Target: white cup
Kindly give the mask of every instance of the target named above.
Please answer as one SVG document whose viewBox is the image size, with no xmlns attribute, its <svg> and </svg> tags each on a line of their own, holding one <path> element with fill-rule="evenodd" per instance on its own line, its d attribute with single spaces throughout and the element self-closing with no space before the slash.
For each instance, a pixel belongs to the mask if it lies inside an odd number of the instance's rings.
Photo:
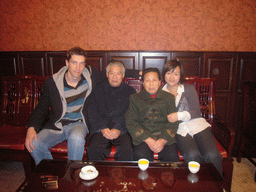
<svg viewBox="0 0 256 192">
<path fill-rule="evenodd" d="M 138 164 L 139 168 L 143 171 L 145 171 L 149 166 L 149 161 L 146 159 L 139 159 Z"/>
<path fill-rule="evenodd" d="M 88 166 L 84 166 L 81 170 L 81 173 L 80 173 L 83 178 L 85 179 L 89 179 L 93 178 L 97 176 L 98 172 L 95 167 L 91 165 L 86 165 Z"/>
<path fill-rule="evenodd" d="M 188 164 L 188 167 L 191 173 L 197 173 L 198 172 L 200 168 L 200 164 L 198 162 L 194 161 L 190 161 Z"/>
</svg>

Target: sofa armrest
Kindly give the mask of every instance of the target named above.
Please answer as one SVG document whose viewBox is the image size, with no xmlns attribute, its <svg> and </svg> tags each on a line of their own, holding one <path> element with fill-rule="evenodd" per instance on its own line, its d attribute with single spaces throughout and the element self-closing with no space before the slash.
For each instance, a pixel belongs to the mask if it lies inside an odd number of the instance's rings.
<svg viewBox="0 0 256 192">
<path fill-rule="evenodd" d="M 212 128 L 212 132 L 215 137 L 225 149 L 227 152 L 227 156 L 228 158 L 232 158 L 232 152 L 235 140 L 235 134 L 234 127 L 230 124 L 228 124 L 221 119 L 218 115 L 215 115 L 214 118 L 214 120 Z"/>
</svg>

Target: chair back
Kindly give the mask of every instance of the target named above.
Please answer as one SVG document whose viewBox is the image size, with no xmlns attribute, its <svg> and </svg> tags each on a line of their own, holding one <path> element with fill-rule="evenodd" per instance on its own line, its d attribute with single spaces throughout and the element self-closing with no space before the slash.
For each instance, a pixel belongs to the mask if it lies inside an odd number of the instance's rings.
<svg viewBox="0 0 256 192">
<path fill-rule="evenodd" d="M 40 96 L 42 90 L 42 86 L 43 82 L 46 77 L 42 77 L 31 75 L 17 75 L 15 76 L 3 76 L 1 80 L 2 80 L 2 92 L 3 96 L 2 97 L 1 110 L 2 120 L 2 124 L 8 124 L 13 125 L 22 126 L 26 125 L 34 108 L 36 105 Z"/>
</svg>

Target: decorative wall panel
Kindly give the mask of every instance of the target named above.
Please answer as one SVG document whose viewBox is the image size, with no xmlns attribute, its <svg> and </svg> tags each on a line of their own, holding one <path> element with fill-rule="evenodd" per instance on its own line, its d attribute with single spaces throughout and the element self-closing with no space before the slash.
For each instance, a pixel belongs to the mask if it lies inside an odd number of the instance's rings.
<svg viewBox="0 0 256 192">
<path fill-rule="evenodd" d="M 176 59 L 181 62 L 182 66 L 183 66 L 184 74 L 187 76 L 197 76 L 202 77 L 203 67 L 202 63 L 203 61 L 203 53 L 185 52 L 173 52 L 172 57 L 174 59 Z"/>
<path fill-rule="evenodd" d="M 112 60 L 119 60 L 123 62 L 127 70 L 128 69 L 139 69 L 138 64 L 138 52 L 109 52 L 108 55 L 108 62 Z"/>
<path fill-rule="evenodd" d="M 66 52 L 50 52 L 52 53 L 47 53 L 47 76 L 51 75 L 59 71 L 62 67 L 66 65 L 65 61 L 66 59 Z"/>
<path fill-rule="evenodd" d="M 158 68 L 161 73 L 162 73 L 162 69 L 164 65 L 167 61 L 171 59 L 171 53 L 169 52 L 140 52 L 139 57 L 139 63 L 140 61 L 139 68 L 141 70 L 143 70 L 147 68 L 154 67 Z"/>
<path fill-rule="evenodd" d="M 28 74 L 41 76 L 45 76 L 46 75 L 46 71 L 45 54 L 43 53 L 33 52 L 29 52 L 27 53 L 20 53 L 19 56 L 19 64 L 20 74 L 25 75 L 23 74 Z"/>
</svg>

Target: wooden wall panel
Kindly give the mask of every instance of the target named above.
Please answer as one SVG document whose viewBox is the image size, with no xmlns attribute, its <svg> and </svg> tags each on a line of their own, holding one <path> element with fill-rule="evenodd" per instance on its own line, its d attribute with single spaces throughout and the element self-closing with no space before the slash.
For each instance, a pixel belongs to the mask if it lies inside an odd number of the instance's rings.
<svg viewBox="0 0 256 192">
<path fill-rule="evenodd" d="M 108 62 L 112 60 L 119 60 L 123 62 L 127 70 L 128 69 L 134 69 L 138 70 L 139 69 L 138 62 L 138 52 L 109 52 L 108 55 L 108 59 L 107 63 Z"/>
<path fill-rule="evenodd" d="M 3 76 L 8 76 L 17 75 L 17 64 L 18 58 L 16 53 L 0 52 L 0 77 Z"/>
<path fill-rule="evenodd" d="M 62 67 L 66 65 L 66 52 L 49 52 L 51 53 L 47 53 L 48 72 L 49 75 L 51 75 L 59 71 Z M 98 70 L 101 71 L 104 67 L 107 58 L 106 53 L 102 52 L 96 52 L 92 51 L 87 53 L 87 57 L 86 64 L 94 67 Z"/>
<path fill-rule="evenodd" d="M 225 121 L 229 122 L 233 122 L 234 116 L 234 109 L 235 93 L 235 89 L 237 69 L 237 55 L 233 53 L 205 53 L 204 58 L 205 60 L 204 65 L 204 73 L 206 77 L 212 78 L 216 78 L 216 109 L 220 109 L 215 111 L 217 112 L 216 113 L 222 116 Z M 225 107 L 227 109 L 225 113 L 226 114 L 221 114 L 221 107 Z M 224 100 L 227 103 L 223 103 Z"/>
<path fill-rule="evenodd" d="M 51 53 L 47 53 L 47 76 L 53 75 L 53 74 L 57 72 L 64 66 L 65 66 L 66 54 L 66 52 L 49 52 Z"/>
<path fill-rule="evenodd" d="M 186 52 L 173 52 L 172 55 L 172 59 L 176 59 L 181 62 L 181 63 L 183 67 L 185 76 L 197 76 L 202 77 L 203 65 L 203 53 L 194 52 L 190 53 Z"/>
<path fill-rule="evenodd" d="M 238 87 L 238 91 L 241 92 L 242 87 L 242 83 L 248 81 L 256 82 L 256 54 L 250 53 L 240 53 L 238 57 L 239 67 L 240 71 L 239 72 L 239 76 L 238 83 L 239 81 Z"/>
<path fill-rule="evenodd" d="M 46 72 L 46 66 L 45 53 L 43 52 L 24 52 L 26 53 L 22 53 L 18 54 L 19 58 L 19 65 L 20 73 L 18 73 L 24 75 L 26 74 L 42 76 L 45 76 Z"/>
<path fill-rule="evenodd" d="M 96 52 L 87 52 L 87 58 L 86 63 L 88 66 L 92 66 L 98 70 L 99 71 L 101 71 L 105 69 L 107 61 L 107 53 L 105 52 L 98 52 L 94 51 Z"/>
<path fill-rule="evenodd" d="M 234 113 L 235 115 L 234 126 L 236 130 L 236 135 L 240 135 L 241 134 L 242 126 L 242 116 L 243 114 L 242 109 L 243 103 L 242 94 L 242 83 L 245 82 L 249 81 L 256 82 L 256 54 L 254 53 L 239 53 L 238 56 L 238 69 L 239 71 L 237 77 L 237 81 L 236 86 L 237 86 L 236 90 L 235 105 Z M 240 137 L 236 137 L 236 142 L 234 146 L 234 152 L 236 153 L 237 150 L 239 146 L 238 143 L 240 143 Z"/>
<path fill-rule="evenodd" d="M 206 77 L 217 78 L 216 86 L 216 90 L 221 91 L 226 91 L 230 92 L 232 87 L 232 81 L 235 74 L 234 68 L 236 63 L 236 55 L 232 54 L 225 54 L 214 53 L 210 54 L 205 54 L 206 73 Z"/>
<path fill-rule="evenodd" d="M 2 76 L 12 76 L 17 75 L 17 64 L 18 58 L 16 53 L 0 52 L 0 81 Z M 2 94 L 2 90 L 0 86 L 0 104 L 1 102 Z M 1 86 L 2 86 L 1 82 L 0 85 Z"/>
<path fill-rule="evenodd" d="M 154 67 L 158 68 L 162 73 L 162 69 L 164 65 L 167 61 L 171 59 L 171 53 L 169 52 L 140 52 L 139 55 L 139 69 L 142 70 L 146 69 L 147 68 Z"/>
</svg>

